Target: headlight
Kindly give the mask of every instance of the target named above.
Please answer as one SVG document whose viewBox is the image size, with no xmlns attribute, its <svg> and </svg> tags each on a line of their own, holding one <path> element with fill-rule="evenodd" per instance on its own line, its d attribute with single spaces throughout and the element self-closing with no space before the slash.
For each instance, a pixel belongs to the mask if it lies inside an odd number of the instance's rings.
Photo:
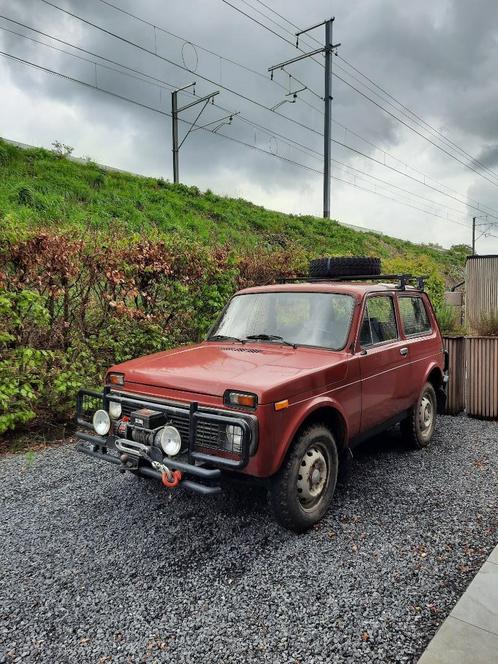
<svg viewBox="0 0 498 664">
<path fill-rule="evenodd" d="M 122 408 L 121 403 L 111 401 L 110 403 L 109 401 L 109 414 L 112 419 L 119 419 L 119 416 L 120 418 L 122 412 Z"/>
<path fill-rule="evenodd" d="M 102 436 L 106 435 L 110 431 L 111 421 L 109 415 L 105 410 L 97 410 L 93 417 L 93 426 L 96 433 Z"/>
<path fill-rule="evenodd" d="M 159 433 L 159 439 L 160 445 L 164 453 L 169 456 L 175 456 L 181 451 L 181 437 L 179 432 L 174 426 L 165 426 Z"/>
<path fill-rule="evenodd" d="M 227 425 L 226 430 L 226 435 L 227 441 L 229 445 L 229 451 L 233 451 L 235 453 L 240 454 L 242 450 L 242 439 L 243 433 L 241 427 L 236 425 Z"/>
</svg>

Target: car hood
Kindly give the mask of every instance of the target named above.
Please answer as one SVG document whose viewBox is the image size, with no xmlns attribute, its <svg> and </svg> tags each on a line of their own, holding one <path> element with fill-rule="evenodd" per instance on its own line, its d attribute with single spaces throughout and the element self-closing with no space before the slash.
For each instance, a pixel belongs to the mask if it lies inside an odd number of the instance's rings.
<svg viewBox="0 0 498 664">
<path fill-rule="evenodd" d="M 250 343 L 244 344 L 220 342 L 205 342 L 200 344 L 158 353 L 125 362 L 115 366 L 110 370 L 125 373 L 125 387 L 132 389 L 135 384 L 222 397 L 227 388 L 255 393 L 261 403 L 266 403 L 331 384 L 344 379 L 347 372 L 346 353 L 306 347 L 293 348 L 272 343 Z"/>
</svg>

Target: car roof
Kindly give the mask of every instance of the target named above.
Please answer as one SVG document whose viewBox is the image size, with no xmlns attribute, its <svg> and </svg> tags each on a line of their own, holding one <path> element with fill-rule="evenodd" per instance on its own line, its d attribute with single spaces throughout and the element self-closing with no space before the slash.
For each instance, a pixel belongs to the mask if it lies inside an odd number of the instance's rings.
<svg viewBox="0 0 498 664">
<path fill-rule="evenodd" d="M 362 296 L 370 293 L 400 291 L 399 286 L 394 284 L 356 282 L 310 281 L 309 282 L 287 283 L 251 287 L 238 291 L 238 294 L 260 293 L 271 292 L 315 292 L 336 293 L 357 296 Z M 413 292 L 421 292 L 411 286 L 406 286 L 406 290 Z"/>
</svg>

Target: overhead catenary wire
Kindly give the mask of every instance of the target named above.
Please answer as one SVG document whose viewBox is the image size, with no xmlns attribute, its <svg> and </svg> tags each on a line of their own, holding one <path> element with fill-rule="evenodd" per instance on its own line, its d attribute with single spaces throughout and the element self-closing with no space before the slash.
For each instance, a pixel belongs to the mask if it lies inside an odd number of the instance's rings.
<svg viewBox="0 0 498 664">
<path fill-rule="evenodd" d="M 152 50 L 142 45 L 132 41 L 116 33 L 55 4 L 47 0 L 40 0 L 41 2 L 77 19 L 88 25 L 125 43 L 187 72 L 193 74 L 190 69 L 162 55 L 156 53 Z M 278 112 L 270 107 L 259 101 L 254 99 L 243 93 L 235 90 L 220 82 L 212 79 L 196 71 L 196 77 L 216 86 L 241 98 L 264 110 L 272 112 L 277 116 L 296 125 L 308 130 L 320 136 L 323 135 L 319 131 L 295 119 Z"/>
<path fill-rule="evenodd" d="M 419 125 L 424 126 L 431 132 L 450 146 L 457 150 L 463 155 L 482 168 L 487 171 L 495 177 L 498 177 L 498 173 L 484 164 L 477 158 L 469 153 L 438 129 L 428 122 L 418 114 L 400 101 L 381 86 L 373 81 L 371 78 L 362 72 L 345 58 L 341 54 L 337 54 L 338 58 L 379 90 L 386 96 L 393 100 L 402 110 L 406 111 L 405 116 L 408 117 L 413 116 L 412 121 L 416 121 Z M 359 79 L 353 78 L 370 90 L 374 91 Z M 342 66 L 341 71 L 346 71 Z M 393 107 L 396 108 L 393 104 L 389 104 Z M 381 98 L 378 93 L 374 93 Z M 348 75 L 352 76 L 349 72 Z"/>
<path fill-rule="evenodd" d="M 392 94 L 355 66 L 340 53 L 336 53 L 336 57 L 342 61 L 353 70 L 393 101 L 401 108 L 412 116 L 419 123 L 421 123 L 440 138 L 477 164 L 498 178 L 498 174 L 465 150 L 435 127 L 429 123 L 417 113 L 404 104 Z M 281 14 L 261 0 L 254 0 L 290 25 L 298 31 L 302 28 Z M 320 41 L 311 34 L 307 34 L 306 38 L 320 45 Z M 248 6 L 247 0 L 241 0 Z M 291 31 L 287 30 L 288 34 L 293 34 Z M 285 30 L 284 26 L 279 26 Z"/>
<path fill-rule="evenodd" d="M 483 211 L 482 205 L 477 200 L 475 205 L 459 198 L 458 192 L 455 192 L 456 195 L 452 195 L 429 184 L 425 181 L 425 177 L 430 177 L 420 173 L 424 178 L 424 182 L 422 182 L 416 178 L 378 159 L 342 142 L 332 138 L 333 142 L 348 150 L 381 166 L 389 170 L 409 179 L 414 182 L 423 185 L 440 194 L 456 201 L 461 204 L 466 206 L 474 210 Z M 29 26 L 4 16 L 0 15 L 0 18 L 4 18 L 18 25 L 34 31 L 47 37 L 53 39 L 70 47 L 102 59 L 106 61 L 127 69 L 158 82 L 160 82 L 172 89 L 176 86 L 173 85 L 139 70 L 133 68 L 129 68 L 128 66 L 100 55 L 93 53 L 88 50 L 65 41 Z M 257 123 L 240 116 L 241 120 L 271 135 L 279 136 L 280 138 L 285 139 L 282 135 Z M 296 141 L 287 137 L 285 140 L 290 141 L 300 148 L 319 155 L 322 154 L 297 141 Z M 221 106 L 217 105 L 217 107 L 226 112 L 230 113 L 231 111 Z M 378 148 L 395 160 L 398 159 L 387 153 L 380 148 Z M 308 127 L 307 128 L 321 136 L 321 133 Z M 498 219 L 491 211 L 490 215 Z M 281 116 L 288 120 L 287 116 Z M 352 131 L 345 127 L 344 127 L 348 131 Z M 371 177 L 375 179 L 375 175 Z M 444 187 L 446 185 L 440 185 Z M 267 110 L 272 110 L 268 108 Z M 497 211 L 495 211 L 498 216 Z"/>
<path fill-rule="evenodd" d="M 437 143 L 407 122 L 400 118 L 353 85 L 334 71 L 332 75 L 369 101 L 385 113 L 428 142 L 445 154 L 465 167 L 472 171 L 491 184 L 498 187 L 498 182 L 491 179 L 482 172 L 470 164 L 465 162 L 456 155 Z M 271 28 L 226 0 L 222 0 L 224 3 L 229 5 L 242 14 L 254 22 L 293 46 L 296 46 L 292 42 L 283 36 L 277 33 Z M 300 47 L 300 51 L 305 52 Z M 472 157 L 472 161 L 477 161 Z M 315 57 L 311 59 L 316 61 Z M 41 0 L 45 2 L 48 0 Z M 319 62 L 322 66 L 324 64 Z"/>
<path fill-rule="evenodd" d="M 0 55 L 29 66 L 31 66 L 39 70 L 82 85 L 86 87 L 109 95 L 151 111 L 158 113 L 164 116 L 171 117 L 170 113 L 107 90 L 56 71 L 38 64 L 0 50 Z M 378 191 L 365 188 L 360 186 L 356 183 L 348 181 L 333 175 L 333 179 L 363 191 L 377 195 L 397 203 L 417 210 L 434 217 L 439 218 L 447 222 L 456 224 L 470 229 L 469 225 L 449 218 L 430 210 L 424 209 L 407 202 L 398 200 Z M 210 133 L 251 149 L 267 155 L 317 174 L 323 174 L 320 170 L 290 159 L 259 147 L 245 142 L 233 137 L 220 133 L 216 133 L 204 127 L 203 130 Z M 181 121 L 189 125 L 193 123 L 183 119 Z"/>
<path fill-rule="evenodd" d="M 190 73 L 189 69 L 175 62 L 163 57 L 139 44 L 134 43 L 127 39 L 102 27 L 60 7 L 52 2 L 48 0 L 40 0 L 48 5 L 53 7 L 58 10 L 72 16 L 93 27 L 113 36 L 114 37 L 134 46 L 157 57 L 166 61 L 171 64 L 184 70 Z M 199 78 L 202 78 L 208 82 L 217 85 L 230 92 L 238 96 L 243 99 L 247 100 L 254 104 L 258 106 L 274 113 L 278 116 L 286 120 L 310 131 L 322 137 L 322 133 L 307 125 L 281 113 L 270 107 L 266 106 L 260 102 L 249 97 L 213 80 L 199 74 L 197 74 Z M 374 145 L 363 137 L 362 137 L 356 132 L 345 126 L 340 123 L 335 123 L 340 126 L 346 131 L 348 131 L 352 134 L 372 145 Z M 368 159 L 369 156 L 359 152 L 359 151 L 344 143 L 338 142 L 342 146 L 347 149 L 362 155 Z M 127 14 L 132 16 L 138 20 L 141 20 L 150 25 L 154 25 L 129 12 L 126 12 Z M 483 209 L 481 204 L 477 201 L 477 206 L 469 206 L 474 209 L 478 209 L 480 212 Z M 398 159 L 391 155 L 381 148 L 377 146 L 376 147 L 392 158 L 396 160 Z M 105 0 L 105 4 L 107 4 L 115 8 L 116 6 L 108 0 Z M 424 178 L 431 177 L 418 171 Z M 173 33 L 167 33 L 173 35 L 180 39 L 184 39 Z M 419 182 L 415 177 L 415 179 L 410 176 L 406 175 L 406 176 Z M 159 28 L 158 26 L 153 26 L 160 30 L 164 30 L 163 28 Z M 380 161 L 373 159 L 377 163 L 381 163 Z M 498 214 L 498 211 L 493 210 L 494 213 Z M 484 206 L 489 209 L 493 209 L 488 206 Z M 335 139 L 332 139 L 333 142 L 337 142 Z M 98 1 L 104 2 L 104 0 L 100 0 Z M 208 52 L 214 53 L 212 50 Z M 432 189 L 437 190 L 433 186 Z M 416 171 L 417 173 L 416 169 L 412 169 Z M 425 185 L 425 180 L 423 184 Z M 224 2 L 227 0 L 223 0 Z M 251 18 L 250 16 L 247 17 Z"/>
<path fill-rule="evenodd" d="M 267 74 L 261 72 L 239 62 L 233 59 L 222 55 L 197 43 L 187 39 L 162 27 L 115 4 L 109 0 L 97 0 L 101 3 L 108 6 L 121 13 L 150 27 L 154 30 L 160 31 L 177 39 L 185 43 L 189 43 L 196 48 L 224 61 L 229 63 L 263 79 L 268 80 Z M 323 98 L 315 91 L 307 85 L 307 90 L 317 98 Z M 318 112 L 323 112 L 305 100 L 301 98 L 301 101 Z M 293 75 L 286 72 L 290 77 L 298 83 L 304 85 L 300 80 Z M 277 81 L 274 81 L 277 86 L 286 91 L 286 87 Z"/>
<path fill-rule="evenodd" d="M 427 202 L 457 213 L 462 215 L 462 211 L 442 204 L 438 201 L 433 200 L 389 182 L 379 177 L 333 158 L 333 162 L 343 168 L 348 169 L 365 178 L 369 178 L 384 185 L 400 191 Z M 293 149 L 297 149 L 303 154 L 321 160 L 323 156 L 319 152 L 268 128 L 242 117 L 241 119 L 249 125 L 258 128 L 269 136 L 274 136 L 279 138 L 284 144 Z M 93 65 L 103 66 L 101 63 L 97 63 L 93 60 L 69 52 L 65 50 L 43 42 L 0 26 L 0 29 L 33 42 L 78 59 Z M 196 129 L 206 127 L 219 122 L 221 118 L 218 118 Z M 106 69 L 119 73 L 124 73 L 117 69 L 103 65 Z M 163 85 L 173 90 L 176 86 L 162 81 Z M 231 112 L 227 117 L 232 117 L 239 114 Z M 142 80 L 140 77 L 131 75 L 134 79 Z M 216 107 L 225 110 L 217 104 Z M 158 86 L 155 83 L 151 85 Z M 101 86 L 96 85 L 97 88 Z"/>
</svg>

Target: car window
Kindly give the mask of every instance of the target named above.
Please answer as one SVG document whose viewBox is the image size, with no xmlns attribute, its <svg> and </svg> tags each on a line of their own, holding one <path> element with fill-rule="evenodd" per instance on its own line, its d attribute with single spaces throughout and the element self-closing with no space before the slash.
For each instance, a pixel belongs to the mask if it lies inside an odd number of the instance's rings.
<svg viewBox="0 0 498 664">
<path fill-rule="evenodd" d="M 398 338 L 398 333 L 393 300 L 391 296 L 374 296 L 367 299 L 360 334 L 360 345 L 365 346 L 395 340 Z"/>
<path fill-rule="evenodd" d="M 321 347 L 336 350 L 342 349 L 346 344 L 351 324 L 355 303 L 353 296 L 338 293 L 298 291 L 264 292 L 240 294 L 234 297 L 211 332 L 210 338 L 214 336 L 230 336 L 245 340 L 250 337 L 263 335 L 277 337 L 294 344 Z M 273 341 L 267 338 L 266 342 Z"/>
<path fill-rule="evenodd" d="M 404 331 L 407 336 L 429 332 L 431 328 L 424 301 L 421 297 L 399 297 L 399 309 Z"/>
</svg>

